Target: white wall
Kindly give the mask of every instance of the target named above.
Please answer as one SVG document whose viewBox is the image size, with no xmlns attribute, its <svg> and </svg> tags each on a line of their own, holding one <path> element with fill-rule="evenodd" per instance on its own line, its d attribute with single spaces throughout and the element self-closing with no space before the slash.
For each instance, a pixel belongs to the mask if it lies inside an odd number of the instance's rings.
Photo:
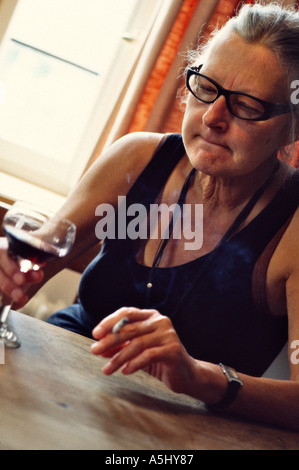
<svg viewBox="0 0 299 470">
<path fill-rule="evenodd" d="M 287 345 L 285 345 L 281 352 L 269 368 L 264 375 L 264 377 L 289 380 L 289 367 L 287 353 Z"/>
</svg>

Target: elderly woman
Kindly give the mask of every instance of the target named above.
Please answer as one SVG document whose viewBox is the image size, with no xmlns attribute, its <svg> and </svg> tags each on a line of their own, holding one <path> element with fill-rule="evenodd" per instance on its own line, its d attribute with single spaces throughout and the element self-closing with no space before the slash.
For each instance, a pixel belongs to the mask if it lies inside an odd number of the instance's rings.
<svg viewBox="0 0 299 470">
<path fill-rule="evenodd" d="M 105 375 L 120 369 L 128 375 L 142 368 L 161 380 L 176 392 L 187 394 L 206 403 L 211 410 L 227 409 L 240 415 L 299 429 L 299 368 L 292 347 L 299 338 L 299 210 L 299 173 L 278 157 L 284 147 L 295 141 L 297 133 L 297 109 L 291 101 L 292 82 L 297 78 L 299 15 L 276 6 L 246 5 L 199 51 L 192 54 L 187 76 L 188 93 L 181 136 L 144 133 L 131 134 L 112 145 L 87 173 L 59 212 L 73 221 L 78 227 L 78 239 L 68 262 L 97 242 L 95 227 L 99 220 L 95 209 L 105 203 L 117 208 L 120 195 L 126 195 L 126 208 L 138 203 L 146 206 L 148 219 L 154 204 L 180 204 L 179 216 L 184 223 L 184 207 L 203 205 L 203 222 L 190 210 L 192 233 L 203 231 L 203 242 L 188 250 L 189 239 L 183 230 L 180 237 L 173 237 L 175 222 L 170 222 L 170 235 L 137 239 L 106 237 L 100 253 L 83 274 L 79 292 L 79 302 L 48 319 L 52 323 L 96 339 L 91 352 L 109 358 L 103 369 Z M 24 285 L 41 281 L 42 273 L 37 272 L 24 276 L 7 256 L 4 241 L 1 253 L 1 289 L 21 307 L 28 299 L 24 292 Z M 261 377 L 288 339 L 291 379 L 283 381 Z M 45 280 L 64 266 L 61 261 L 45 269 Z M 117 333 L 113 326 L 125 317 L 124 326 Z"/>
</svg>

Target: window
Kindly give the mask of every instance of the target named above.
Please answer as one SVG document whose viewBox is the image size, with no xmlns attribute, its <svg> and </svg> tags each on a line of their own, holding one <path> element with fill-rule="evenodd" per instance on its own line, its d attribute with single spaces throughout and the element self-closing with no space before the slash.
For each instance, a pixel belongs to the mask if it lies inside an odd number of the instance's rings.
<svg viewBox="0 0 299 470">
<path fill-rule="evenodd" d="M 65 196 L 82 174 L 99 136 L 120 95 L 138 55 L 155 21 L 164 0 L 19 0 L 0 46 L 0 171 L 13 175 Z"/>
</svg>

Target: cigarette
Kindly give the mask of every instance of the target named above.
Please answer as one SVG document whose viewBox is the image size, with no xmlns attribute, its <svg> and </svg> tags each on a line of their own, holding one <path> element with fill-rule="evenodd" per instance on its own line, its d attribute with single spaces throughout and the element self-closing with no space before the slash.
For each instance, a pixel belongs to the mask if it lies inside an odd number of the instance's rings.
<svg viewBox="0 0 299 470">
<path fill-rule="evenodd" d="M 119 332 L 128 322 L 129 324 L 129 319 L 126 317 L 124 317 L 115 324 L 112 330 L 112 333 L 115 334 Z"/>
</svg>

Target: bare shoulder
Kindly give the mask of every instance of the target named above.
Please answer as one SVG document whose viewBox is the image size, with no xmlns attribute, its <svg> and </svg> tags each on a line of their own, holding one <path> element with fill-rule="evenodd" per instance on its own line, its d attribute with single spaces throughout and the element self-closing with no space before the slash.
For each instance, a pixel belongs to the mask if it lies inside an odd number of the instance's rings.
<svg viewBox="0 0 299 470">
<path fill-rule="evenodd" d="M 60 209 L 60 215 L 71 220 L 76 224 L 77 228 L 76 246 L 72 253 L 74 257 L 90 247 L 98 243 L 95 233 L 94 227 L 98 220 L 95 214 L 96 207 L 101 204 L 109 204 L 115 207 L 117 206 L 119 196 L 125 196 L 140 174 L 150 161 L 161 141 L 164 136 L 163 134 L 149 133 L 132 133 L 120 139 L 105 150 L 102 154 L 84 175 L 68 196 L 67 200 Z"/>
<path fill-rule="evenodd" d="M 85 179 L 91 186 L 94 181 L 101 182 L 103 192 L 107 195 L 126 194 L 134 183 L 140 174 L 150 161 L 163 138 L 165 134 L 155 133 L 139 132 L 126 135 L 108 147 L 87 172 Z"/>
<path fill-rule="evenodd" d="M 298 235 L 299 227 L 299 207 L 294 214 L 291 221 L 277 247 L 270 261 L 267 273 L 267 291 L 268 303 L 271 311 L 276 315 L 283 315 L 288 313 L 289 317 L 293 312 L 298 310 L 299 294 L 299 239 Z"/>
<path fill-rule="evenodd" d="M 273 256 L 271 262 L 274 261 L 275 266 L 279 267 L 280 274 L 284 279 L 288 279 L 291 273 L 297 270 L 299 271 L 299 239 L 298 235 L 299 231 L 299 207 L 294 214 Z"/>
<path fill-rule="evenodd" d="M 299 231 L 299 207 L 295 213 L 281 241 L 281 245 L 279 253 L 280 257 L 279 261 L 282 269 L 282 273 L 286 281 L 286 291 L 288 303 L 288 311 L 290 311 L 290 302 L 292 302 L 292 311 L 298 311 L 299 297 L 299 239 L 298 235 Z"/>
<path fill-rule="evenodd" d="M 290 271 L 293 271 L 295 269 L 299 270 L 299 239 L 298 235 L 299 231 L 299 207 L 294 214 L 287 230 L 286 229 L 284 244 L 288 254 L 288 262 Z"/>
<path fill-rule="evenodd" d="M 289 346 L 290 355 L 293 347 L 293 341 L 295 341 L 297 346 L 299 334 L 299 317 L 298 313 L 299 307 L 299 239 L 298 235 L 299 231 L 299 209 L 297 209 L 285 235 L 286 235 L 286 245 L 288 262 L 287 269 L 288 267 L 285 292 L 288 318 Z M 299 379 L 299 365 L 290 360 L 290 375 L 292 379 L 297 380 Z"/>
<path fill-rule="evenodd" d="M 118 165 L 120 169 L 132 171 L 132 176 L 135 174 L 139 174 L 146 166 L 148 164 L 164 136 L 163 134 L 155 133 L 139 132 L 126 135 L 114 143 L 101 155 L 97 161 L 98 165 L 103 167 L 106 165 L 111 166 Z"/>
</svg>

